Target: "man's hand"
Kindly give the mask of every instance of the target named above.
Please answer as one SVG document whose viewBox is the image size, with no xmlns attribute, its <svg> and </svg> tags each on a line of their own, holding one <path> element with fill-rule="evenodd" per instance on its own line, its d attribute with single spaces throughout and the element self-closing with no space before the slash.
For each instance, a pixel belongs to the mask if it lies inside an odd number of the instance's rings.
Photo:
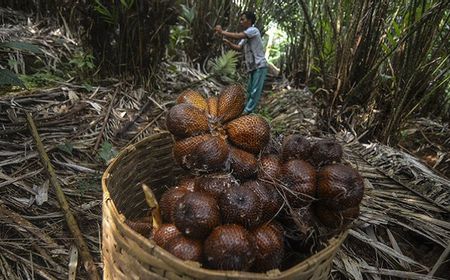
<svg viewBox="0 0 450 280">
<path fill-rule="evenodd" d="M 222 25 L 217 25 L 214 27 L 214 31 L 219 34 L 222 35 L 223 30 L 221 26 Z"/>
<path fill-rule="evenodd" d="M 222 39 L 224 44 L 228 45 L 231 49 L 239 51 L 242 49 L 242 46 L 239 45 L 234 43 L 229 40 L 225 38 Z"/>
</svg>

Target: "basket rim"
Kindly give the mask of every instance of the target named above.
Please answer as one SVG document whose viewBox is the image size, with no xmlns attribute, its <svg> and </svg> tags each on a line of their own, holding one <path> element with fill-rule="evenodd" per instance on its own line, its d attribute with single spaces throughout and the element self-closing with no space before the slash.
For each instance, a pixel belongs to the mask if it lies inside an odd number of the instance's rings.
<svg viewBox="0 0 450 280">
<path fill-rule="evenodd" d="M 152 253 L 161 258 L 170 267 L 175 271 L 185 274 L 201 274 L 208 279 L 208 277 L 227 277 L 235 279 L 237 278 L 260 279 L 283 279 L 287 277 L 296 275 L 301 271 L 306 271 L 318 263 L 314 260 L 321 260 L 327 255 L 334 252 L 336 247 L 340 245 L 345 239 L 349 233 L 349 229 L 342 232 L 340 234 L 329 239 L 327 246 L 301 262 L 290 268 L 282 271 L 276 269 L 261 273 L 238 271 L 213 270 L 202 267 L 199 263 L 190 261 L 184 261 L 174 256 L 156 244 L 153 240 L 140 235 L 129 227 L 125 222 L 125 216 L 119 212 L 111 196 L 107 187 L 107 182 L 111 171 L 119 160 L 129 153 L 134 151 L 147 142 L 171 134 L 167 131 L 164 131 L 148 136 L 136 143 L 125 147 L 115 158 L 111 160 L 107 168 L 102 176 L 103 206 L 108 208 L 111 214 L 115 216 L 116 220 L 120 222 L 122 227 L 130 234 L 133 239 L 138 239 L 150 248 Z M 194 267 L 193 263 L 197 264 Z"/>
</svg>

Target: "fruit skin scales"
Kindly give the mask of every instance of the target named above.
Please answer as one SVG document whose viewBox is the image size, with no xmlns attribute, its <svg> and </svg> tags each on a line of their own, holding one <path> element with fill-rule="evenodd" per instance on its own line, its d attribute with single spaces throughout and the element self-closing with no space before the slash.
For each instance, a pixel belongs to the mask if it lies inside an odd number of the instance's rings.
<svg viewBox="0 0 450 280">
<path fill-rule="evenodd" d="M 256 173 L 257 169 L 257 161 L 256 157 L 252 154 L 243 150 L 234 147 L 230 145 L 229 161 L 231 170 L 234 175 L 238 178 L 245 178 L 252 177 Z"/>
<path fill-rule="evenodd" d="M 262 208 L 261 202 L 257 194 L 245 185 L 239 185 L 228 189 L 220 196 L 218 203 L 224 223 L 237 224 L 243 225 L 247 228 L 253 228 L 259 225 L 262 221 Z"/>
<path fill-rule="evenodd" d="M 302 160 L 298 160 L 294 159 L 284 164 L 281 169 L 281 180 L 287 189 L 285 192 L 288 201 L 292 207 L 301 207 L 308 204 L 313 201 L 316 194 L 316 172 L 313 166 L 307 162 Z"/>
<path fill-rule="evenodd" d="M 340 164 L 324 166 L 318 173 L 318 191 L 317 189 L 318 198 L 324 201 L 330 207 L 337 210 L 341 210 L 354 207 L 360 203 L 364 194 L 364 183 L 362 178 L 358 172 L 354 169 L 352 167 Z"/>
<path fill-rule="evenodd" d="M 197 240 L 190 239 L 182 235 L 182 234 L 177 228 L 174 224 L 163 224 L 159 229 L 154 232 L 153 238 L 154 242 L 159 246 L 165 249 L 172 254 L 177 257 L 184 260 L 196 261 L 201 262 L 203 254 L 202 253 L 203 247 L 201 242 Z"/>
<path fill-rule="evenodd" d="M 175 206 L 174 218 L 174 222 L 178 229 L 186 236 L 195 239 L 203 239 L 210 233 L 213 228 L 220 224 L 221 220 L 219 208 L 217 202 L 212 195 L 206 193 L 196 192 L 187 194 L 178 200 Z"/>
<path fill-rule="evenodd" d="M 218 97 L 216 96 L 211 96 L 213 97 L 209 97 L 207 100 L 208 111 L 209 117 L 214 119 L 218 117 Z"/>
<path fill-rule="evenodd" d="M 218 101 L 218 106 L 217 110 L 218 116 L 222 123 L 226 123 L 230 120 L 234 119 L 241 115 L 244 109 L 245 105 L 245 95 L 244 88 L 239 85 L 232 85 L 227 87 L 220 93 Z"/>
<path fill-rule="evenodd" d="M 341 164 L 333 164 L 322 167 L 318 173 L 318 185 L 317 196 L 319 200 L 314 204 L 314 211 L 321 223 L 328 227 L 337 228 L 342 228 L 358 217 L 360 211 L 359 206 L 362 200 L 364 193 L 364 182 L 360 174 L 352 167 Z"/>
<path fill-rule="evenodd" d="M 170 188 L 163 193 L 159 201 L 160 209 L 162 218 L 165 223 L 173 223 L 174 217 L 175 206 L 178 200 L 188 193 L 190 192 L 194 192 L 195 188 L 195 180 L 191 178 L 185 178 L 179 182 L 176 186 Z"/>
<path fill-rule="evenodd" d="M 180 138 L 184 138 L 207 132 L 209 131 L 208 121 L 206 116 L 203 111 L 191 105 L 183 103 L 173 106 L 169 112 L 166 124 L 170 132 L 175 136 Z"/>
<path fill-rule="evenodd" d="M 202 143 L 211 137 L 212 135 L 206 134 L 191 137 L 176 141 L 173 147 L 173 156 L 176 162 L 181 166 L 188 169 L 194 168 L 196 164 L 194 156 L 195 154 L 194 152 L 199 144 Z"/>
<path fill-rule="evenodd" d="M 334 163 L 338 163 L 342 160 L 343 151 L 341 145 L 333 140 L 323 139 L 318 141 L 313 145 L 311 153 L 311 157 L 312 161 L 317 168 L 324 165 L 328 165 Z"/>
<path fill-rule="evenodd" d="M 225 270 L 237 270 L 248 271 L 252 266 L 255 260 L 255 249 L 252 237 L 248 231 L 242 226 L 234 224 L 228 224 L 216 227 L 204 243 L 204 258 L 207 266 L 211 268 Z"/>
<path fill-rule="evenodd" d="M 163 248 L 166 248 L 167 246 L 173 239 L 182 235 L 180 231 L 178 230 L 174 224 L 164 224 L 154 233 L 153 238 L 154 242 L 158 245 Z"/>
<path fill-rule="evenodd" d="M 178 97 L 176 101 L 177 104 L 186 103 L 198 108 L 198 109 L 203 110 L 207 110 L 208 108 L 208 104 L 200 93 L 196 91 L 188 89 L 188 90 L 183 91 Z"/>
<path fill-rule="evenodd" d="M 271 184 L 256 180 L 251 180 L 241 184 L 246 188 L 247 188 L 256 194 L 260 202 L 261 214 L 260 223 L 263 223 L 273 219 L 283 206 L 283 202 L 282 198 L 274 186 Z"/>
<path fill-rule="evenodd" d="M 260 158 L 258 169 L 258 179 L 263 180 L 269 181 L 273 183 L 276 183 L 279 178 L 281 174 L 281 166 L 282 168 L 281 162 L 277 156 L 275 155 L 269 155 L 271 154 L 264 156 Z"/>
<path fill-rule="evenodd" d="M 267 122 L 262 118 L 256 115 L 247 115 L 231 121 L 227 124 L 226 129 L 228 135 L 231 142 L 240 148 L 251 153 L 258 153 L 266 146 L 269 141 L 270 137 L 270 128 Z"/>
<path fill-rule="evenodd" d="M 203 257 L 203 243 L 199 240 L 191 239 L 184 236 L 179 236 L 172 239 L 168 244 L 165 249 L 172 254 L 177 257 L 183 260 L 187 260 L 192 261 L 201 262 Z"/>
<path fill-rule="evenodd" d="M 296 134 L 292 135 L 288 135 L 283 141 L 282 148 L 282 157 L 283 161 L 288 161 L 292 159 L 297 159 L 306 160 L 306 161 L 310 159 L 312 150 L 312 144 L 306 137 Z"/>
<path fill-rule="evenodd" d="M 207 175 L 201 176 L 196 179 L 196 189 L 200 192 L 205 192 L 211 194 L 214 198 L 218 199 L 224 191 L 225 191 L 229 188 L 234 187 L 238 182 L 229 174 L 209 174 Z"/>
<path fill-rule="evenodd" d="M 125 220 L 125 223 L 132 229 L 138 233 L 145 237 L 151 237 L 152 233 L 152 227 L 151 220 L 152 222 L 150 215 L 147 215 L 147 216 L 139 218 L 140 219 L 130 220 Z"/>
<path fill-rule="evenodd" d="M 255 262 L 253 268 L 254 271 L 261 272 L 267 271 L 272 269 L 279 268 L 283 259 L 284 255 L 284 236 L 282 231 L 280 227 L 273 223 L 269 223 L 261 226 L 252 231 L 255 247 Z"/>
<path fill-rule="evenodd" d="M 173 156 L 177 163 L 186 169 L 204 172 L 227 170 L 230 166 L 239 178 L 247 178 L 253 176 L 256 171 L 256 159 L 254 155 L 259 153 L 267 144 L 270 138 L 270 126 L 263 118 L 255 115 L 239 117 L 245 105 L 245 92 L 243 87 L 239 85 L 232 85 L 223 89 L 218 97 L 212 97 L 205 99 L 197 92 L 192 90 L 183 92 L 177 99 L 178 104 L 172 107 L 168 114 L 166 124 L 168 129 L 175 137 L 176 142 L 173 149 Z"/>
<path fill-rule="evenodd" d="M 228 158 L 229 154 L 229 147 L 226 141 L 220 137 L 211 136 L 201 143 L 198 144 L 194 151 L 194 166 L 201 169 L 206 170 L 210 169 L 217 170 L 225 167 L 225 163 Z"/>
</svg>

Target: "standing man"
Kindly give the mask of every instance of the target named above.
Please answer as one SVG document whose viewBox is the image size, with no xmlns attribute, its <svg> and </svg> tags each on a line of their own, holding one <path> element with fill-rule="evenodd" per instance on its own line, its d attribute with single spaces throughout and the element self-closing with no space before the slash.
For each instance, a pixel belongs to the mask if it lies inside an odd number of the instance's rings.
<svg viewBox="0 0 450 280">
<path fill-rule="evenodd" d="M 263 87 L 267 72 L 268 65 L 265 57 L 265 53 L 260 32 L 254 25 L 256 18 L 255 13 L 248 11 L 245 12 L 240 15 L 240 23 L 244 30 L 245 31 L 236 33 L 232 32 L 224 31 L 220 25 L 218 25 L 213 29 L 219 34 L 232 39 L 240 39 L 239 43 L 235 44 L 225 38 L 223 39 L 224 43 L 234 50 L 244 51 L 245 62 L 250 76 L 248 83 L 247 93 L 248 93 L 246 106 L 243 113 L 247 114 L 252 113 L 259 101 L 262 93 Z"/>
</svg>

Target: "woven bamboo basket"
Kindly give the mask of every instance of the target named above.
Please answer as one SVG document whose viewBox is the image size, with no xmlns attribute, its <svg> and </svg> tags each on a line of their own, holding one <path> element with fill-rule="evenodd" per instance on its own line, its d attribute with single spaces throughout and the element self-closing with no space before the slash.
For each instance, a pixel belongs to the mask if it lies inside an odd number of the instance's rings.
<svg viewBox="0 0 450 280">
<path fill-rule="evenodd" d="M 176 175 L 180 173 L 180 169 L 174 166 L 172 155 L 173 139 L 169 133 L 160 133 L 146 138 L 138 143 L 127 147 L 119 154 L 109 166 L 102 177 L 103 200 L 102 245 L 102 251 L 104 267 L 104 279 L 298 279 L 312 280 L 328 279 L 334 255 L 346 237 L 347 231 L 328 241 L 329 245 L 309 258 L 285 271 L 274 270 L 264 273 L 256 273 L 232 271 L 220 271 L 201 268 L 199 263 L 183 261 L 173 256 L 150 240 L 135 232 L 125 223 L 125 219 L 135 219 L 147 212 L 148 208 L 142 189 L 143 182 L 151 187 L 156 197 L 159 198 L 166 188 L 175 182 Z"/>
</svg>

